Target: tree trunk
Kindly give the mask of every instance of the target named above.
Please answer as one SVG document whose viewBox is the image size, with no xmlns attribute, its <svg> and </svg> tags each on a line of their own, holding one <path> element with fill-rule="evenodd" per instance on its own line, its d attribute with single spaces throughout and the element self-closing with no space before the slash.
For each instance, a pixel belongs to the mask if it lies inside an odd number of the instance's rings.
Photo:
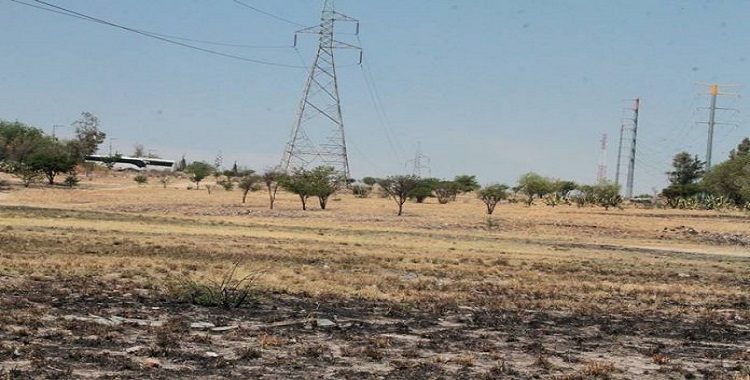
<svg viewBox="0 0 750 380">
<path fill-rule="evenodd" d="M 495 202 L 490 201 L 486 203 L 487 209 L 487 214 L 490 215 L 494 212 L 494 209 L 497 203 Z"/>
<path fill-rule="evenodd" d="M 318 196 L 321 209 L 324 210 L 326 209 L 327 201 L 329 197 L 330 196 Z"/>
</svg>

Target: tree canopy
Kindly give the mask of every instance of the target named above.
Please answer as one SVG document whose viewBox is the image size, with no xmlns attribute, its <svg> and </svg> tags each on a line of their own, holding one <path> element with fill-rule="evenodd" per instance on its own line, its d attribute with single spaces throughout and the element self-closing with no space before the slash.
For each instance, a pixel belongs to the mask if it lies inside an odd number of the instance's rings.
<svg viewBox="0 0 750 380">
<path fill-rule="evenodd" d="M 481 189 L 479 192 L 479 198 L 485 203 L 486 207 L 487 214 L 491 215 L 493 213 L 496 206 L 501 200 L 506 199 L 508 195 L 507 190 L 510 188 L 506 185 L 502 184 L 493 184 Z"/>
<path fill-rule="evenodd" d="M 530 172 L 521 176 L 518 181 L 518 190 L 527 196 L 526 204 L 529 206 L 532 204 L 535 197 L 540 198 L 554 190 L 553 181 L 534 172 Z"/>
<path fill-rule="evenodd" d="M 702 185 L 706 192 L 713 195 L 727 197 L 734 203 L 741 206 L 750 203 L 750 141 L 746 137 L 731 154 L 728 160 L 714 166 L 703 176 Z"/>
<path fill-rule="evenodd" d="M 189 174 L 191 174 L 191 181 L 196 183 L 196 188 L 199 188 L 199 184 L 203 179 L 212 174 L 215 167 L 203 161 L 195 161 L 186 166 L 184 171 Z"/>
<path fill-rule="evenodd" d="M 403 205 L 417 188 L 420 184 L 421 180 L 415 175 L 397 175 L 378 180 L 378 184 L 382 191 L 395 201 L 398 206 L 398 215 L 401 216 L 403 209 Z"/>
</svg>

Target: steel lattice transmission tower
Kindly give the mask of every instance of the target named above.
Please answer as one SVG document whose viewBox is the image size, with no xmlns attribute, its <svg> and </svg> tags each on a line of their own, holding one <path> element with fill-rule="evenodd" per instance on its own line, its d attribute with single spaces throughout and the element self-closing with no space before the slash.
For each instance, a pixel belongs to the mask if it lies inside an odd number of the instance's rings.
<svg viewBox="0 0 750 380">
<path fill-rule="evenodd" d="M 356 34 L 358 34 L 359 24 L 357 20 L 334 11 L 333 0 L 325 0 L 319 25 L 300 30 L 296 33 L 319 34 L 319 40 L 317 53 L 309 73 L 294 125 L 288 140 L 282 157 L 281 170 L 287 172 L 291 170 L 323 165 L 333 167 L 345 180 L 350 178 L 349 166 L 336 72 L 334 50 L 339 49 L 359 49 L 361 62 L 361 49 L 357 46 L 336 40 L 334 36 L 334 27 L 339 22 L 356 22 Z M 298 37 L 295 33 L 295 45 Z"/>
<path fill-rule="evenodd" d="M 601 139 L 599 163 L 597 169 L 597 173 L 596 177 L 597 183 L 607 180 L 608 175 L 607 156 L 608 139 L 608 135 L 603 133 Z"/>
</svg>

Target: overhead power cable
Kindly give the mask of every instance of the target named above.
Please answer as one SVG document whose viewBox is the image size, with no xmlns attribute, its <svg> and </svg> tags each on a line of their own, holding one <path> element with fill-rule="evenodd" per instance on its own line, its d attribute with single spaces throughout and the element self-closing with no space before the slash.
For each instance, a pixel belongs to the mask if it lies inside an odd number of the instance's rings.
<svg viewBox="0 0 750 380">
<path fill-rule="evenodd" d="M 20 0 L 10 0 L 16 3 L 47 11 L 101 24 L 162 41 L 168 43 L 203 52 L 227 58 L 235 59 L 247 62 L 271 66 L 291 68 L 304 68 L 299 66 L 280 63 L 249 58 L 200 47 L 175 40 L 177 38 L 170 36 L 170 37 L 125 26 L 90 16 L 62 7 L 40 0 L 31 0 L 46 7 L 40 6 Z"/>
<path fill-rule="evenodd" d="M 307 26 L 287 19 L 270 13 L 262 10 L 256 7 L 250 5 L 242 1 L 238 0 L 233 0 L 234 3 L 262 14 L 278 20 L 284 22 L 300 27 L 305 28 Z"/>
</svg>

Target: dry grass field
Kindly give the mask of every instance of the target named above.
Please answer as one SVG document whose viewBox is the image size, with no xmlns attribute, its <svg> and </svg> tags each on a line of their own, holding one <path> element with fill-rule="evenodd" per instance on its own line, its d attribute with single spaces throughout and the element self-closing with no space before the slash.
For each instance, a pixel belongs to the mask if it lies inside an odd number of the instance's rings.
<svg viewBox="0 0 750 380">
<path fill-rule="evenodd" d="M 397 217 L 395 202 L 375 196 L 363 199 L 338 193 L 325 210 L 302 211 L 295 195 L 280 193 L 274 210 L 268 210 L 265 192 L 251 193 L 243 205 L 240 192 L 188 190 L 188 181 L 172 182 L 165 188 L 154 179 L 139 187 L 128 173 L 84 179 L 77 189 L 40 186 L 24 189 L 8 176 L 10 188 L 0 192 L 0 379 L 39 378 L 446 379 L 750 379 L 750 216 L 743 213 L 626 208 L 622 209 L 532 206 L 501 204 L 489 219 L 480 201 L 465 194 L 447 205 L 406 203 L 403 217 Z M 210 288 L 233 271 L 233 281 L 250 276 L 250 299 L 240 307 L 204 306 L 186 296 L 194 287 Z"/>
</svg>

